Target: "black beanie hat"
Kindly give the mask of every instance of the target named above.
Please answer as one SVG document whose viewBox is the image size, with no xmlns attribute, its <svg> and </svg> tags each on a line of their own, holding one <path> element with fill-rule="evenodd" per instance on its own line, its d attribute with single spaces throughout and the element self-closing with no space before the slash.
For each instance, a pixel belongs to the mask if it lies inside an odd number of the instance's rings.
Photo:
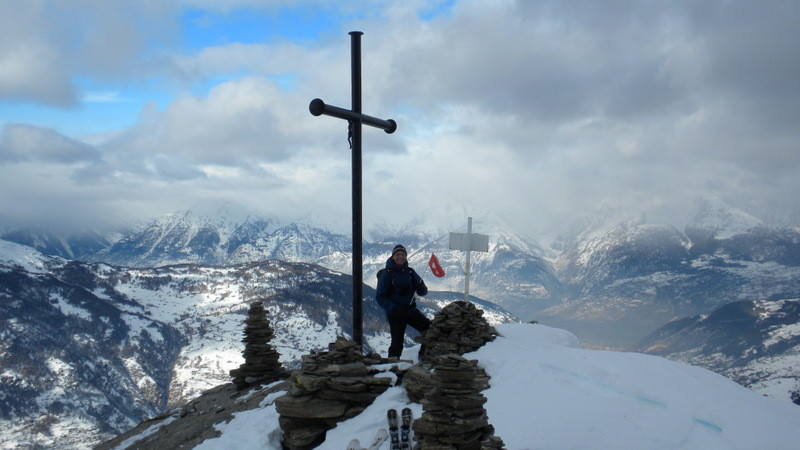
<svg viewBox="0 0 800 450">
<path fill-rule="evenodd" d="M 392 252 L 392 258 L 398 251 L 402 251 L 402 252 L 407 254 L 407 252 L 404 246 L 399 244 L 395 246 Z"/>
</svg>

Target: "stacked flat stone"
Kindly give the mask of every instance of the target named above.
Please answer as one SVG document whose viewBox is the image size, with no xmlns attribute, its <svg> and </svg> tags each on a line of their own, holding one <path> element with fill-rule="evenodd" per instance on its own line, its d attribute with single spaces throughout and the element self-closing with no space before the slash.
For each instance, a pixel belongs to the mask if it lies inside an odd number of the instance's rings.
<svg viewBox="0 0 800 450">
<path fill-rule="evenodd" d="M 429 357 L 451 354 L 463 355 L 468 352 L 475 351 L 486 343 L 495 339 L 497 335 L 496 331 L 483 317 L 483 311 L 476 307 L 473 303 L 464 301 L 457 301 L 449 304 L 434 316 L 430 329 L 414 339 L 425 346 L 424 361 Z"/>
<path fill-rule="evenodd" d="M 426 346 L 423 360 L 409 369 L 405 375 L 404 382 L 408 396 L 412 401 L 422 403 L 424 412 L 421 418 L 414 422 L 416 448 L 437 450 L 444 449 L 502 449 L 504 445 L 501 439 L 493 435 L 494 429 L 489 423 L 486 411 L 483 406 L 487 399 L 480 392 L 489 387 L 489 377 L 478 365 L 478 360 L 467 361 L 462 355 L 476 350 L 497 337 L 498 333 L 483 317 L 483 312 L 470 302 L 458 301 L 450 304 L 435 315 L 429 330 L 415 339 Z"/>
<path fill-rule="evenodd" d="M 363 355 L 355 342 L 339 337 L 334 343 L 330 344 L 327 352 L 313 353 L 302 357 L 302 368 L 291 373 L 291 390 L 275 402 L 277 410 L 280 415 L 280 424 L 284 434 L 283 447 L 294 450 L 309 449 L 324 441 L 326 432 L 339 422 L 354 417 L 360 413 L 393 384 L 394 378 L 387 376 L 376 376 L 380 371 L 370 366 L 397 362 L 382 358 L 377 354 Z"/>
<path fill-rule="evenodd" d="M 434 356 L 430 358 L 430 385 L 422 400 L 423 415 L 412 423 L 416 444 L 414 448 L 433 450 L 456 449 L 501 449 L 504 445 L 501 439 L 493 435 L 494 429 L 489 423 L 487 413 L 483 406 L 487 399 L 480 392 L 489 387 L 489 377 L 482 368 L 478 367 L 478 360 L 468 360 L 458 355 L 452 354 L 443 356 Z"/>
<path fill-rule="evenodd" d="M 244 337 L 241 341 L 245 343 L 245 349 L 243 353 L 245 361 L 238 369 L 231 370 L 230 374 L 237 389 L 242 390 L 253 386 L 267 384 L 287 377 L 288 372 L 284 370 L 279 361 L 280 354 L 270 344 L 274 334 L 262 303 L 258 301 L 251 304 L 245 324 Z"/>
</svg>

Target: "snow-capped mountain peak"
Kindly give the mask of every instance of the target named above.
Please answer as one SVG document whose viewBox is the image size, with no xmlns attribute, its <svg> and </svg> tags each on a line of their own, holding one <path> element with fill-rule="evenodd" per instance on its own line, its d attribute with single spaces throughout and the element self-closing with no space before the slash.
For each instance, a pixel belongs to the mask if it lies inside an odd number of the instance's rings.
<svg viewBox="0 0 800 450">
<path fill-rule="evenodd" d="M 693 228 L 711 232 L 716 239 L 726 239 L 756 227 L 763 225 L 762 221 L 739 209 L 727 204 L 719 198 L 711 197 L 706 197 L 696 201 L 695 210 L 687 224 L 687 228 Z"/>
<path fill-rule="evenodd" d="M 229 201 L 209 201 L 196 204 L 184 211 L 178 211 L 174 214 L 195 218 L 196 221 L 220 226 L 234 227 L 252 220 L 253 213 L 243 205 Z"/>
</svg>

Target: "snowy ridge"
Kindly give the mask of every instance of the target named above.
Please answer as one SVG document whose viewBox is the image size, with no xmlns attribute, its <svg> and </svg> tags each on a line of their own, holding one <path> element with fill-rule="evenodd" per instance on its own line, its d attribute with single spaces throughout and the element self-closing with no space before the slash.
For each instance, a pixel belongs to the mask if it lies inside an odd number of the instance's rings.
<svg viewBox="0 0 800 450">
<path fill-rule="evenodd" d="M 16 267 L 20 268 L 31 273 L 41 273 L 47 270 L 49 266 L 55 263 L 59 263 L 63 264 L 66 261 L 60 258 L 48 256 L 28 246 L 21 245 L 0 239 L 0 268 L 9 269 Z"/>
<path fill-rule="evenodd" d="M 85 230 L 81 232 L 71 232 L 64 234 L 48 232 L 33 228 L 31 229 L 23 229 L 9 230 L 0 234 L 0 238 L 32 247 L 47 254 L 72 259 L 83 259 L 109 246 L 121 238 L 120 231 L 103 232 L 96 230 Z"/>
<path fill-rule="evenodd" d="M 800 409 L 789 403 L 766 398 L 707 370 L 647 355 L 582 349 L 576 337 L 569 332 L 540 325 L 506 324 L 496 326 L 501 336 L 465 357 L 476 359 L 491 377 L 491 387 L 482 393 L 488 400 L 485 405 L 490 423 L 509 449 L 540 448 L 679 448 L 693 449 L 726 448 L 794 448 L 800 436 Z M 230 421 L 214 426 L 222 435 L 202 443 L 201 448 L 212 449 L 231 448 L 278 449 L 281 432 L 274 404 L 275 394 L 271 394 L 255 408 L 235 414 Z M 377 429 L 385 427 L 385 414 L 388 409 L 410 407 L 415 417 L 421 417 L 422 405 L 410 403 L 402 387 L 391 387 L 361 414 L 339 424 L 328 432 L 321 448 L 344 449 L 353 438 L 369 443 Z M 409 347 L 402 356 L 413 359 L 417 349 Z"/>
<path fill-rule="evenodd" d="M 201 211 L 187 210 L 162 216 L 138 232 L 130 235 L 91 257 L 91 259 L 129 267 L 155 267 L 180 264 L 228 265 L 275 259 L 293 262 L 315 262 L 330 255 L 350 249 L 350 239 L 326 229 L 299 222 L 278 227 L 276 220 L 247 214 L 241 211 L 237 213 L 225 213 L 218 216 Z"/>
</svg>

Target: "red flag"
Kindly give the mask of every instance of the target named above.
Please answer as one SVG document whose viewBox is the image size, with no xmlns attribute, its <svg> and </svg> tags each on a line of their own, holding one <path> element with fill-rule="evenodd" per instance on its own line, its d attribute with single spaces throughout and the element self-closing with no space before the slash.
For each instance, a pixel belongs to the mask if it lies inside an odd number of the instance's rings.
<svg viewBox="0 0 800 450">
<path fill-rule="evenodd" d="M 441 265 L 440 266 L 438 259 L 433 253 L 429 261 L 429 266 L 434 276 L 439 277 L 445 277 L 445 272 Z"/>
</svg>

